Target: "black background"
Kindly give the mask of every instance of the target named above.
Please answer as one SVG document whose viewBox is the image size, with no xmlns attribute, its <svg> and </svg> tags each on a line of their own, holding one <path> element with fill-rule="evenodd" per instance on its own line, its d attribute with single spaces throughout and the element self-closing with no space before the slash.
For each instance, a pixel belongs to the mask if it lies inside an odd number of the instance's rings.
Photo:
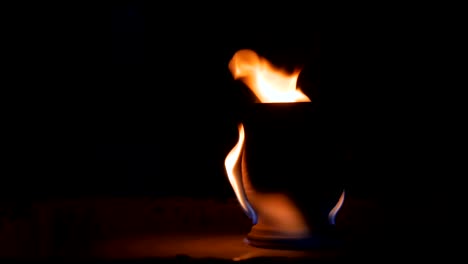
<svg viewBox="0 0 468 264">
<path fill-rule="evenodd" d="M 18 89 L 20 101 L 12 111 L 22 117 L 14 119 L 8 152 L 15 174 L 5 180 L 3 194 L 26 199 L 97 195 L 185 195 L 230 197 L 233 193 L 224 172 L 224 158 L 237 140 L 237 126 L 242 108 L 253 101 L 252 94 L 240 82 L 234 81 L 227 67 L 229 60 L 238 49 L 251 48 L 277 65 L 287 68 L 302 67 L 298 83 L 306 94 L 323 110 L 352 164 L 345 183 L 359 195 L 370 198 L 385 197 L 396 188 L 407 191 L 410 181 L 418 181 L 418 174 L 406 175 L 415 165 L 420 149 L 416 127 L 426 116 L 406 105 L 412 86 L 418 86 L 417 68 L 428 59 L 423 56 L 425 49 L 419 38 L 422 33 L 405 27 L 392 20 L 378 19 L 379 13 L 359 19 L 356 13 L 338 12 L 329 16 L 301 5 L 273 6 L 267 12 L 264 7 L 237 5 L 205 6 L 201 4 L 178 6 L 152 4 L 141 1 L 117 1 L 105 6 L 106 16 L 100 11 L 88 12 L 69 25 L 54 16 L 47 22 L 28 23 L 31 47 L 21 49 L 35 70 L 28 72 L 25 85 L 30 91 Z"/>
<path fill-rule="evenodd" d="M 405 68 L 412 57 L 403 58 L 412 52 L 408 33 L 389 28 L 385 24 L 362 27 L 358 24 L 346 24 L 349 15 L 333 22 L 335 16 L 325 21 L 329 28 L 320 27 L 323 22 L 316 19 L 324 17 L 302 6 L 280 7 L 282 13 L 268 12 L 253 7 L 251 11 L 243 7 L 219 7 L 218 12 L 191 12 L 135 2 L 113 6 L 112 56 L 108 79 L 96 93 L 96 120 L 97 152 L 96 166 L 103 171 L 101 175 L 111 168 L 121 171 L 120 178 L 114 177 L 113 182 L 128 191 L 139 193 L 148 188 L 150 193 L 167 192 L 200 195 L 233 195 L 224 174 L 223 160 L 237 140 L 237 125 L 240 120 L 239 113 L 243 106 L 252 102 L 253 98 L 246 87 L 234 81 L 227 67 L 229 60 L 237 50 L 245 48 L 253 49 L 278 65 L 288 68 L 303 67 L 298 84 L 324 112 L 349 156 L 352 165 L 346 182 L 356 193 L 367 197 L 386 196 L 385 190 L 398 186 L 398 170 L 413 147 L 405 143 L 411 135 L 404 130 L 407 120 L 401 105 L 408 79 Z M 125 164 L 129 172 L 116 168 Z M 406 146 L 405 154 L 397 148 Z"/>
<path fill-rule="evenodd" d="M 246 87 L 234 81 L 227 67 L 229 60 L 238 49 L 250 48 L 280 65 L 291 69 L 297 66 L 303 68 L 299 83 L 315 103 L 323 105 L 342 137 L 347 137 L 349 145 L 360 132 L 356 131 L 358 120 L 352 112 L 357 110 L 355 97 L 360 96 L 350 91 L 357 85 L 347 78 L 346 68 L 352 68 L 351 56 L 341 57 L 345 53 L 340 42 L 348 37 L 323 34 L 307 17 L 301 26 L 289 16 L 258 16 L 256 11 L 238 13 L 225 10 L 219 13 L 199 14 L 176 13 L 168 17 L 158 13 L 172 12 L 152 4 L 143 10 L 138 4 L 116 5 L 113 11 L 113 29 L 112 58 L 109 82 L 97 94 L 97 117 L 101 118 L 96 126 L 97 150 L 96 167 L 102 170 L 101 174 L 110 174 L 109 169 L 117 169 L 114 184 L 122 186 L 126 192 L 138 193 L 147 192 L 154 194 L 168 192 L 181 195 L 233 195 L 224 173 L 224 158 L 237 140 L 237 125 L 240 120 L 239 112 L 243 106 L 252 102 L 253 98 Z"/>
</svg>

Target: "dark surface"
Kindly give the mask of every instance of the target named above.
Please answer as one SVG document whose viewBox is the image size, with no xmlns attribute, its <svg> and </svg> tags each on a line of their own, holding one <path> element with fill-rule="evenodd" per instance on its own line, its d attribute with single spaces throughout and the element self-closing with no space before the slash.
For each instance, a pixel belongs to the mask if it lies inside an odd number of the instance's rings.
<svg viewBox="0 0 468 264">
<path fill-rule="evenodd" d="M 235 199 L 224 201 L 217 199 L 197 199 L 186 197 L 147 198 L 101 198 L 75 199 L 35 203 L 28 210 L 29 214 L 14 217 L 10 215 L 1 218 L 2 224 L 0 231 L 0 257 L 27 260 L 36 260 L 54 258 L 69 260 L 105 260 L 163 258 L 174 258 L 180 255 L 184 255 L 196 261 L 201 258 L 224 259 L 232 260 L 236 259 L 269 258 L 287 257 L 293 260 L 308 258 L 319 260 L 356 255 L 362 257 L 385 252 L 377 242 L 388 227 L 381 208 L 376 204 L 347 195 L 344 205 L 337 217 L 337 234 L 342 243 L 341 248 L 292 247 L 292 242 L 286 245 L 289 250 L 252 247 L 243 242 L 252 224 Z"/>
</svg>

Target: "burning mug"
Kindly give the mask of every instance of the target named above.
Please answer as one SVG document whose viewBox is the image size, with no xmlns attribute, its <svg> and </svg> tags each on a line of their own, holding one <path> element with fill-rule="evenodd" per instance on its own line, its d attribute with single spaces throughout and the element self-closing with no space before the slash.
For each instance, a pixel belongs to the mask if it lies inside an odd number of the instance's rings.
<svg viewBox="0 0 468 264">
<path fill-rule="evenodd" d="M 225 162 L 227 174 L 242 208 L 252 220 L 254 224 L 246 239 L 249 244 L 260 247 L 319 247 L 332 245 L 335 241 L 332 234 L 336 215 L 344 200 L 344 192 L 337 179 L 340 175 L 340 162 L 326 132 L 326 127 L 315 106 L 296 86 L 299 71 L 289 75 L 274 68 L 270 63 L 249 50 L 242 50 L 235 54 L 229 65 L 234 77 L 241 79 L 252 89 L 261 102 L 249 106 L 243 118 L 243 123 L 239 125 L 239 141 L 228 155 Z"/>
</svg>

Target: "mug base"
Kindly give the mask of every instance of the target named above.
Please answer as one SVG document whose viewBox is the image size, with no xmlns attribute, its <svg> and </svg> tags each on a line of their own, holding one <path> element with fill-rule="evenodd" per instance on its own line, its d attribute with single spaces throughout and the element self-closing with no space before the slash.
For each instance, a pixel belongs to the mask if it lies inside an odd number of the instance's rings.
<svg viewBox="0 0 468 264">
<path fill-rule="evenodd" d="M 244 241 L 248 245 L 255 247 L 271 249 L 299 250 L 339 250 L 342 245 L 342 241 L 338 239 L 325 237 L 313 236 L 297 238 L 283 237 L 276 237 L 261 236 L 250 234 L 248 234 Z"/>
</svg>

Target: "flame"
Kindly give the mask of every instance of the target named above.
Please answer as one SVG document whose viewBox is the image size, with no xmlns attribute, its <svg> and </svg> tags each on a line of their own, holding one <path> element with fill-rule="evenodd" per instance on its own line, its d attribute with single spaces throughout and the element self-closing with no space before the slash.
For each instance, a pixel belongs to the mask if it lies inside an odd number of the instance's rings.
<svg viewBox="0 0 468 264">
<path fill-rule="evenodd" d="M 244 189 L 242 183 L 241 161 L 240 157 L 243 149 L 245 136 L 244 128 L 242 124 L 238 125 L 239 135 L 239 139 L 237 143 L 227 156 L 225 160 L 225 166 L 229 181 L 234 190 L 236 196 L 242 208 L 247 215 L 255 224 L 257 220 L 256 214 L 252 207 L 249 203 Z"/>
<path fill-rule="evenodd" d="M 254 93 L 262 103 L 287 102 L 309 102 L 311 101 L 296 85 L 300 70 L 296 70 L 291 74 L 284 71 L 273 66 L 269 61 L 264 58 L 259 56 L 252 50 L 245 49 L 236 52 L 229 63 L 229 68 L 234 78 L 242 80 Z"/>
<path fill-rule="evenodd" d="M 335 219 L 338 212 L 342 206 L 344 202 L 345 196 L 345 192 L 344 189 L 337 203 L 332 209 L 329 213 L 328 217 L 329 221 L 330 224 L 335 225 Z"/>
</svg>

